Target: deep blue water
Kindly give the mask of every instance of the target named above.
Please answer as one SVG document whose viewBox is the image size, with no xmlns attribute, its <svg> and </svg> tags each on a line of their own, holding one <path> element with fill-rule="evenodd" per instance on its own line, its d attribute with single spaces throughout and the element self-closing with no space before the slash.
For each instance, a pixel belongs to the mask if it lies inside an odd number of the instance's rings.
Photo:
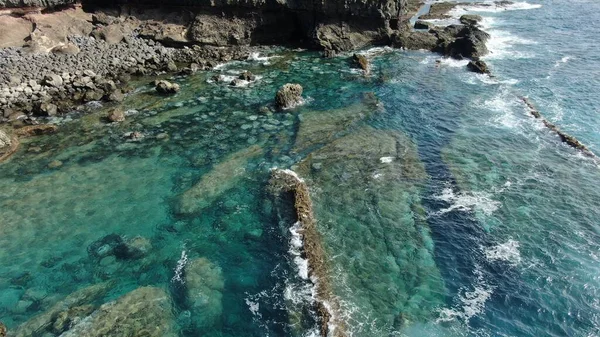
<svg viewBox="0 0 600 337">
<path fill-rule="evenodd" d="M 180 336 L 316 336 L 309 290 L 291 250 L 292 232 L 266 187 L 271 167 L 291 168 L 301 174 L 310 186 L 336 298 L 341 302 L 340 315 L 354 336 L 600 336 L 600 229 L 600 195 L 596 187 L 600 172 L 596 163 L 564 144 L 529 113 L 519 97 L 527 96 L 546 118 L 600 154 L 600 99 L 596 93 L 600 60 L 595 47 L 600 25 L 594 18 L 600 7 L 595 1 L 518 2 L 506 8 L 460 7 L 454 14 L 472 12 L 484 16 L 483 28 L 491 34 L 486 59 L 494 78 L 466 72 L 466 62 L 441 59 L 432 53 L 377 49 L 365 51 L 373 63 L 370 78 L 350 68 L 347 55 L 328 60 L 313 53 L 272 49 L 269 58 L 230 63 L 212 72 L 177 79 L 183 90 L 171 98 L 156 97 L 148 86 L 141 86 L 121 106 L 129 111 L 126 123 L 108 126 L 100 119 L 105 109 L 71 120 L 61 120 L 61 133 L 28 141 L 10 162 L 3 164 L 0 190 L 0 319 L 11 331 L 77 289 L 111 279 L 117 284 L 95 302 L 108 302 L 140 286 L 152 285 L 167 290 L 173 299 L 173 318 Z M 224 288 L 206 295 L 211 299 L 201 310 L 186 302 L 186 286 L 174 278 L 183 253 L 190 260 L 206 258 L 221 271 L 211 276 L 223 280 Z M 94 242 L 113 232 L 127 239 L 142 235 L 152 244 L 147 255 L 139 259 L 96 258 L 88 250 Z M 303 84 L 306 104 L 282 113 L 266 113 L 277 87 L 290 81 Z M 213 74 L 235 75 L 247 68 L 259 76 L 258 81 L 242 89 L 210 81 Z M 140 130 L 146 138 L 130 143 L 122 134 Z M 380 103 L 377 109 L 364 95 L 372 92 Z M 61 160 L 62 167 L 48 168 L 52 160 Z"/>
</svg>

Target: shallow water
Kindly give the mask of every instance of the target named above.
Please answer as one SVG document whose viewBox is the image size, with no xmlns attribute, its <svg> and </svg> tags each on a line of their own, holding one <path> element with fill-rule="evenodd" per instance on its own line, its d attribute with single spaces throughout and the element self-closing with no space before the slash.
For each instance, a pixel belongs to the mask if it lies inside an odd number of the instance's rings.
<svg viewBox="0 0 600 337">
<path fill-rule="evenodd" d="M 497 77 L 490 78 L 465 72 L 465 62 L 442 60 L 430 53 L 371 49 L 372 76 L 366 78 L 350 66 L 347 56 L 324 60 L 315 53 L 273 49 L 270 57 L 226 64 L 212 72 L 174 79 L 183 86 L 179 94 L 167 98 L 154 95 L 149 86 L 141 86 L 120 106 L 128 115 L 125 123 L 110 126 L 102 120 L 109 105 L 82 117 L 61 119 L 61 133 L 28 140 L 11 160 L 3 165 L 0 186 L 0 319 L 11 331 L 76 290 L 111 279 L 116 285 L 97 302 L 108 302 L 140 286 L 154 285 L 170 293 L 179 336 L 317 336 L 314 312 L 304 306 L 314 300 L 294 242 L 298 235 L 276 208 L 266 187 L 271 167 L 292 168 L 305 178 L 311 190 L 319 229 L 327 256 L 333 292 L 341 304 L 340 314 L 352 336 L 593 336 L 600 333 L 598 220 L 600 216 L 600 195 L 594 187 L 600 175 L 597 165 L 566 145 L 530 116 L 518 96 L 528 95 L 543 115 L 599 153 L 597 110 L 600 104 L 594 92 L 599 62 L 591 47 L 600 26 L 592 19 L 573 44 L 576 19 L 596 11 L 592 1 L 549 1 L 540 5 L 519 3 L 508 10 L 469 7 L 456 10 L 456 16 L 468 10 L 483 15 L 485 28 L 492 35 L 486 60 Z M 224 280 L 223 288 L 213 292 L 200 314 L 185 300 L 185 264 L 202 256 L 215 266 L 213 278 Z M 141 236 L 151 243 L 148 254 L 139 258 L 100 257 L 93 243 L 114 232 L 126 240 Z M 277 88 L 288 81 L 304 85 L 305 105 L 273 114 L 271 102 Z M 216 73 L 231 79 L 243 70 L 251 70 L 259 80 L 237 89 L 211 80 Z M 134 130 L 145 134 L 140 141 L 130 141 L 123 135 Z M 47 165 L 57 159 L 63 163 L 59 168 Z"/>
</svg>

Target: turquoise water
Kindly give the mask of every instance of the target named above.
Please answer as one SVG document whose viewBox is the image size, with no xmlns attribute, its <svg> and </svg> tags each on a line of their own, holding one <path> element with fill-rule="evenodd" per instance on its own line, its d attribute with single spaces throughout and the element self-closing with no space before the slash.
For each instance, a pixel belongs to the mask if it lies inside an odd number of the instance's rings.
<svg viewBox="0 0 600 337">
<path fill-rule="evenodd" d="M 271 167 L 291 168 L 306 179 L 311 191 L 333 291 L 341 306 L 338 312 L 351 336 L 595 336 L 600 334 L 600 304 L 599 243 L 600 195 L 595 187 L 600 174 L 597 164 L 568 147 L 529 115 L 519 96 L 527 96 L 548 119 L 599 153 L 599 100 L 594 90 L 600 62 L 593 48 L 600 26 L 592 17 L 600 8 L 594 1 L 551 1 L 538 5 L 520 2 L 502 11 L 471 7 L 466 9 L 484 16 L 483 26 L 492 35 L 486 59 L 496 77 L 490 78 L 466 72 L 463 61 L 441 60 L 431 53 L 378 49 L 366 51 L 372 61 L 372 76 L 366 77 L 351 67 L 347 56 L 324 60 L 315 53 L 274 49 L 263 58 L 227 64 L 214 71 L 176 79 L 183 91 L 169 98 L 155 96 L 149 86 L 141 85 L 120 107 L 127 112 L 127 122 L 110 126 L 102 120 L 109 106 L 59 121 L 62 132 L 25 141 L 20 151 L 0 169 L 0 319 L 12 332 L 75 291 L 108 280 L 111 286 L 92 301 L 95 306 L 112 300 L 141 286 L 157 286 L 170 294 L 176 336 L 316 336 L 318 328 L 311 305 L 311 289 L 293 252 L 293 225 L 267 189 Z M 306 102 L 298 108 L 273 113 L 271 104 L 276 89 L 289 81 L 304 85 Z M 259 76 L 257 81 L 239 89 L 210 80 L 215 74 L 234 76 L 247 69 Z M 106 253 L 114 241 L 144 242 L 144 254 Z M 205 302 L 189 301 L 193 265 L 199 267 Z M 145 138 L 131 142 L 124 134 L 139 130 Z M 56 336 L 63 332 L 50 327 L 42 332 Z M 575 23 L 586 18 L 585 30 Z M 59 159 L 63 166 L 48 165 Z"/>
</svg>

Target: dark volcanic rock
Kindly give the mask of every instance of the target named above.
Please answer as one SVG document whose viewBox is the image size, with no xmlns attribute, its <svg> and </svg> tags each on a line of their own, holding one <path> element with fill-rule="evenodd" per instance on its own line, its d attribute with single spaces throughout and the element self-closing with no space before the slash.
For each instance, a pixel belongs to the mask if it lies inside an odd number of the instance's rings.
<svg viewBox="0 0 600 337">
<path fill-rule="evenodd" d="M 485 62 L 480 60 L 475 60 L 477 61 L 470 61 L 467 66 L 467 67 L 470 71 L 479 73 L 484 74 L 490 74 L 490 70 Z"/>
<path fill-rule="evenodd" d="M 404 48 L 410 50 L 427 50 L 431 51 L 437 47 L 438 38 L 434 35 L 428 32 L 416 31 L 406 31 L 392 37 L 392 43 L 394 47 L 400 48 Z"/>
<path fill-rule="evenodd" d="M 430 29 L 432 25 L 433 26 L 435 26 L 431 23 L 426 21 L 421 20 L 417 20 L 414 25 L 414 28 L 417 29 Z"/>
<path fill-rule="evenodd" d="M 461 23 L 467 25 L 477 25 L 482 19 L 483 18 L 479 15 L 475 15 L 465 14 L 466 15 L 462 15 L 459 20 L 460 20 Z"/>
</svg>

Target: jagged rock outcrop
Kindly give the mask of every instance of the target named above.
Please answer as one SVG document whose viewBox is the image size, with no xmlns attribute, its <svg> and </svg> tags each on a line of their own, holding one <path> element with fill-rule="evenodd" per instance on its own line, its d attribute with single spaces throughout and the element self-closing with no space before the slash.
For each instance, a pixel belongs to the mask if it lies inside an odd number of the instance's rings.
<svg viewBox="0 0 600 337">
<path fill-rule="evenodd" d="M 275 98 L 276 106 L 282 109 L 287 109 L 292 108 L 298 105 L 302 102 L 302 98 L 303 88 L 300 84 L 295 84 L 287 83 L 280 88 L 277 92 Z"/>
<path fill-rule="evenodd" d="M 467 65 L 467 69 L 473 72 L 484 74 L 490 74 L 490 70 L 485 62 L 480 60 L 475 60 L 477 61 L 470 61 Z"/>
</svg>

